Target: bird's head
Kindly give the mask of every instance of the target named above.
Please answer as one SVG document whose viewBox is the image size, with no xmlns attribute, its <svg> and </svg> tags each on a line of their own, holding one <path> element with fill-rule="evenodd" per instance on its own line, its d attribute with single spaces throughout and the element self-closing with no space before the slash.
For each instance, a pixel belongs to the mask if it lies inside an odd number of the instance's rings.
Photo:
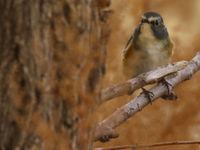
<svg viewBox="0 0 200 150">
<path fill-rule="evenodd" d="M 153 35 L 151 34 L 153 36 L 158 39 L 161 39 L 168 38 L 168 34 L 167 30 L 164 25 L 162 17 L 157 13 L 156 12 L 148 11 L 150 12 L 145 12 L 142 16 L 142 18 L 141 22 L 139 26 L 140 26 L 140 27 L 139 31 L 141 32 L 136 33 L 136 35 L 143 34 L 147 35 L 147 33 L 153 33 Z M 149 37 L 151 36 L 149 35 L 148 35 Z"/>
<path fill-rule="evenodd" d="M 158 26 L 162 24 L 163 24 L 163 19 L 162 18 L 158 13 L 149 11 L 150 12 L 145 12 L 142 16 L 142 21 L 140 22 L 145 23 L 146 23 L 150 24 L 154 26 Z"/>
</svg>

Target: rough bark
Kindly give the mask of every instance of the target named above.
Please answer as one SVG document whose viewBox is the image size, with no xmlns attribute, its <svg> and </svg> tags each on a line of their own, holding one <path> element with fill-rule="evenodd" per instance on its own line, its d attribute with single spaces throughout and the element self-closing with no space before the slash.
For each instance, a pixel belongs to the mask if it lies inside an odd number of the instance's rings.
<svg viewBox="0 0 200 150">
<path fill-rule="evenodd" d="M 0 5 L 0 102 L 0 149 L 4 150 L 23 149 L 32 149 L 37 150 L 46 149 L 50 150 L 73 149 L 90 149 L 92 141 L 92 130 L 95 124 L 91 113 L 96 106 L 100 98 L 101 82 L 102 77 L 105 71 L 104 63 L 106 47 L 105 45 L 109 34 L 109 28 L 106 22 L 106 15 L 103 9 L 109 5 L 109 0 L 94 1 L 90 0 L 1 0 Z"/>
</svg>

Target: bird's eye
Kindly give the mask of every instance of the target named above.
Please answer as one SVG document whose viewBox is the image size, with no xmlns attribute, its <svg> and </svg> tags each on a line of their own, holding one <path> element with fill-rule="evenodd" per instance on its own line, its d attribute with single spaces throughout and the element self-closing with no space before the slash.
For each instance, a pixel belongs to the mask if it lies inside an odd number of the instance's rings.
<svg viewBox="0 0 200 150">
<path fill-rule="evenodd" d="M 153 23 L 157 26 L 159 25 L 159 21 L 157 20 Z"/>
<path fill-rule="evenodd" d="M 153 24 L 151 25 L 158 26 L 160 22 L 157 20 L 150 22 Z"/>
</svg>

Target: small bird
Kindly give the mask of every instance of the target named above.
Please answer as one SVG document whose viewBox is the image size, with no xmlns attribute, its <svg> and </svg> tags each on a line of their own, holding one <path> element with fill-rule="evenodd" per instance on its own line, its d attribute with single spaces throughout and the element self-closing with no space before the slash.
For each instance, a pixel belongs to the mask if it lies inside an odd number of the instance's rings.
<svg viewBox="0 0 200 150">
<path fill-rule="evenodd" d="M 136 76 L 140 74 L 151 70 L 154 69 L 159 66 L 167 64 L 171 61 L 171 57 L 173 53 L 173 44 L 169 37 L 169 35 L 162 18 L 158 13 L 149 11 L 150 12 L 145 12 L 142 16 L 142 20 L 136 28 L 133 35 L 132 35 L 123 51 L 123 69 L 124 73 L 127 78 L 131 78 Z"/>
</svg>

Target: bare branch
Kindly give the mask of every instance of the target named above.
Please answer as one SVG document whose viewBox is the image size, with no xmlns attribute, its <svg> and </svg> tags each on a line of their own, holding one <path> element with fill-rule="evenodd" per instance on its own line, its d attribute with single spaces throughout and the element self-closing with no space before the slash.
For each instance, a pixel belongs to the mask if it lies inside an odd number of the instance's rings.
<svg viewBox="0 0 200 150">
<path fill-rule="evenodd" d="M 182 61 L 178 62 L 160 67 L 156 69 L 140 75 L 134 78 L 122 83 L 117 84 L 108 88 L 102 90 L 101 97 L 101 103 L 105 101 L 109 100 L 113 98 L 127 94 L 131 94 L 136 90 L 148 84 L 152 84 L 157 82 L 158 81 L 162 78 L 168 75 L 176 72 L 183 69 L 184 68 L 188 65 L 188 62 L 186 61 Z"/>
<path fill-rule="evenodd" d="M 177 141 L 169 142 L 165 142 L 150 144 L 136 144 L 126 145 L 118 146 L 103 148 L 95 148 L 95 150 L 114 150 L 127 149 L 131 149 L 129 148 L 134 149 L 148 147 L 157 147 L 164 146 L 177 145 L 181 145 L 196 144 L 200 144 L 200 140 L 197 140 L 193 141 Z"/>
<path fill-rule="evenodd" d="M 141 94 L 134 99 L 130 101 L 130 102 L 118 109 L 112 114 L 104 120 L 97 125 L 94 138 L 95 141 L 99 140 L 102 141 L 106 141 L 110 139 L 111 138 L 116 138 L 118 133 L 114 132 L 114 127 L 115 128 L 139 111 L 151 102 L 149 100 L 145 95 L 146 94 L 142 92 Z M 179 71 L 175 74 L 165 77 L 166 82 L 167 82 L 171 85 L 171 89 L 178 84 L 186 80 L 190 79 L 192 75 L 200 69 L 200 52 L 197 53 L 197 54 L 189 63 L 184 69 Z M 153 95 L 151 101 L 153 101 L 158 98 L 164 95 L 168 94 L 168 89 L 164 83 L 160 82 L 155 86 L 148 91 L 153 93 Z"/>
</svg>

